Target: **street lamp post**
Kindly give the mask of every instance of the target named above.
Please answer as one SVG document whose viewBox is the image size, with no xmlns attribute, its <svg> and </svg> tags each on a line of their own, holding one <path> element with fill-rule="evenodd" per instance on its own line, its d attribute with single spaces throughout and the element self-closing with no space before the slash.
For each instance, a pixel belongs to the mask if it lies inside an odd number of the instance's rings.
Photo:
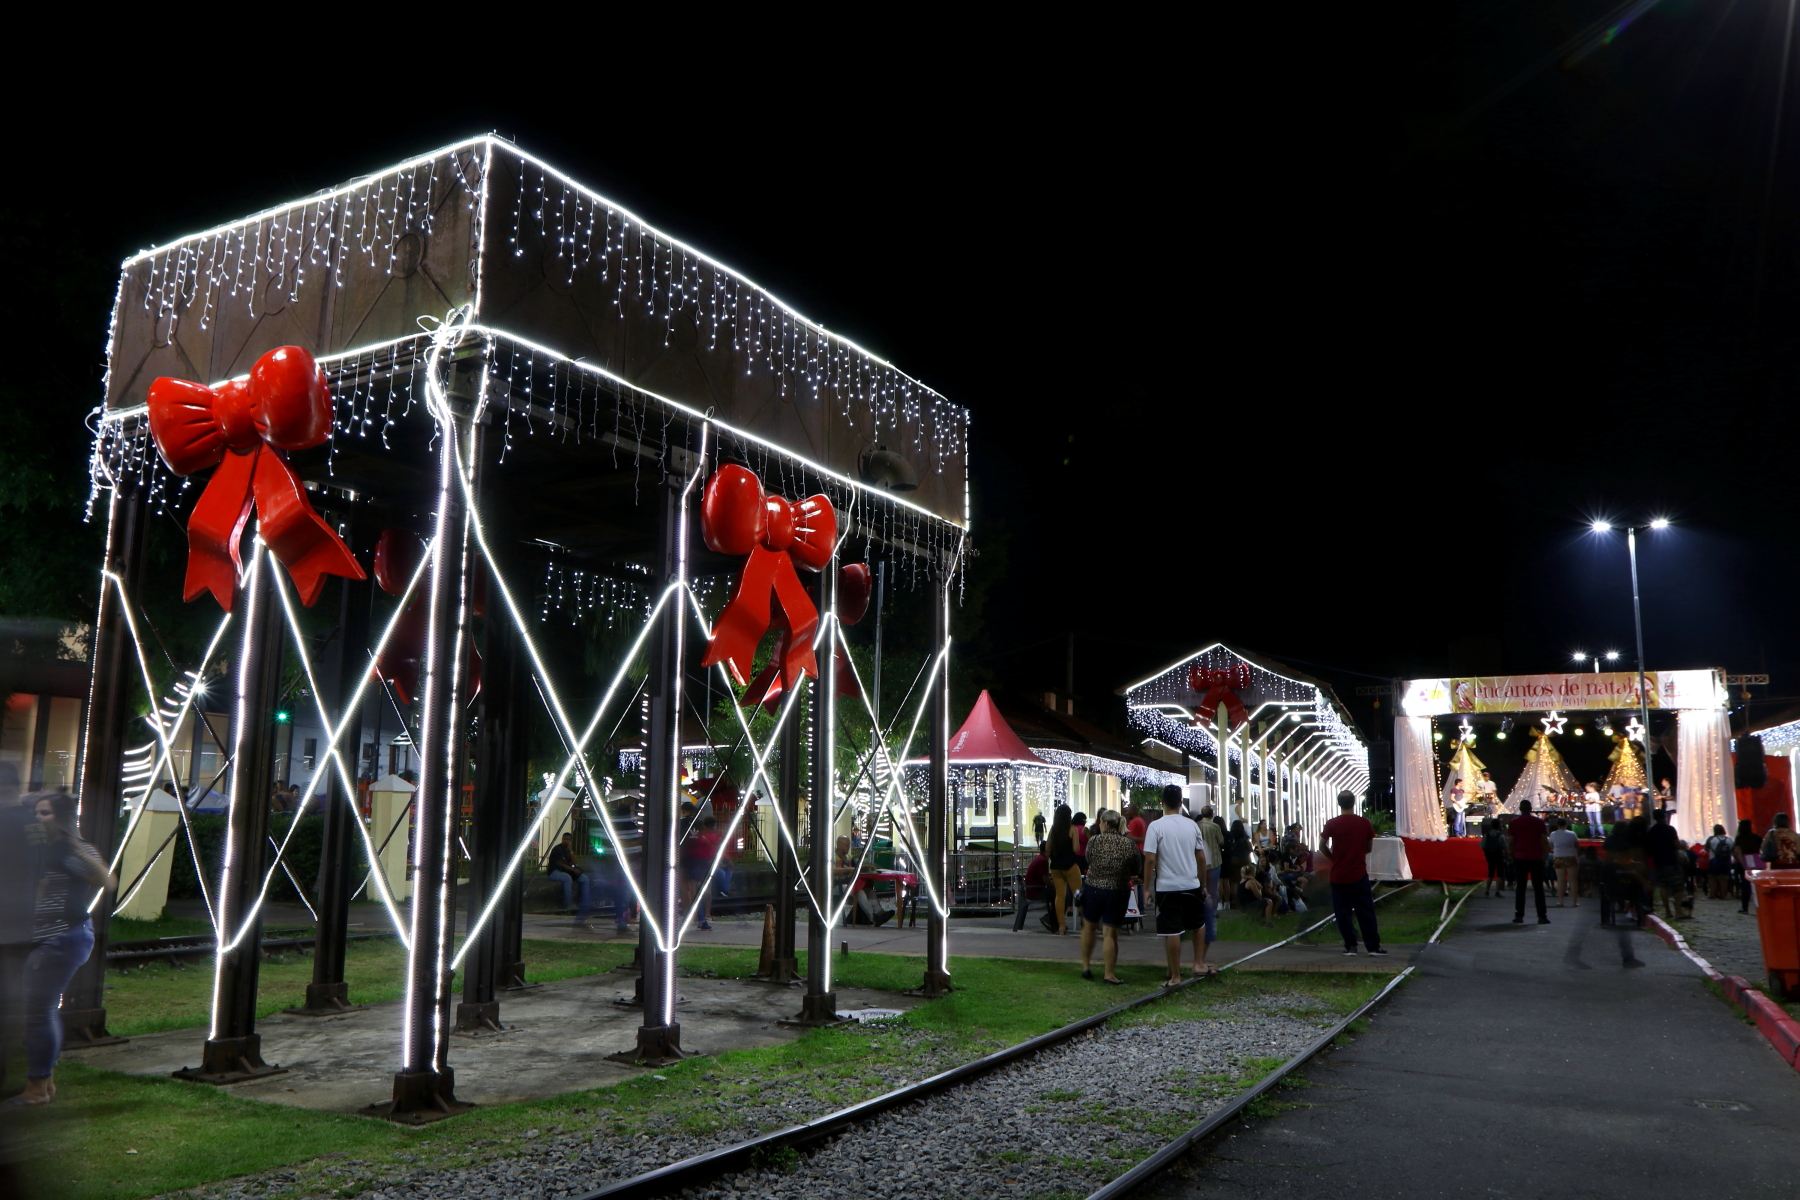
<svg viewBox="0 0 1800 1200">
<path fill-rule="evenodd" d="M 1646 788 L 1654 795 L 1652 786 L 1653 776 L 1652 751 L 1648 706 L 1647 673 L 1645 663 L 1640 594 L 1636 549 L 1636 534 L 1641 526 L 1629 525 L 1625 527 L 1627 537 L 1636 645 L 1637 668 L 1641 731 L 1643 743 Z M 1591 527 L 1596 534 L 1604 534 L 1612 530 L 1612 524 L 1603 520 L 1596 520 Z M 1669 521 L 1664 518 L 1657 518 L 1647 522 L 1647 528 L 1660 531 L 1669 527 Z"/>
</svg>

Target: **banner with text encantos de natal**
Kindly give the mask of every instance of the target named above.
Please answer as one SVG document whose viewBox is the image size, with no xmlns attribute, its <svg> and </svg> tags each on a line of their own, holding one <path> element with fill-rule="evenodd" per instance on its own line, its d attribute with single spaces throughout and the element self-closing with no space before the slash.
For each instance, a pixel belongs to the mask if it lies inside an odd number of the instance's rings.
<svg viewBox="0 0 1800 1200">
<path fill-rule="evenodd" d="M 1410 716 L 1523 712 L 1559 710 L 1625 710 L 1639 707 L 1638 675 L 1634 672 L 1573 673 L 1562 674 L 1419 679 L 1406 682 L 1402 710 Z M 1709 669 L 1647 672 L 1649 708 L 1722 710 L 1727 694 L 1722 670 Z"/>
</svg>

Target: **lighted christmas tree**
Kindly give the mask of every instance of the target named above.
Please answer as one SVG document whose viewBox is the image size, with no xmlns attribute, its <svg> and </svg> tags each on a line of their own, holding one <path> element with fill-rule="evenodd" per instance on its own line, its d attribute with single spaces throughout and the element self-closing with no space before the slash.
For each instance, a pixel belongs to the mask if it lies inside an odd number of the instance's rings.
<svg viewBox="0 0 1800 1200">
<path fill-rule="evenodd" d="M 1449 809 L 1456 798 L 1457 783 L 1461 785 L 1461 798 L 1467 805 L 1477 802 L 1476 785 L 1485 766 L 1472 752 L 1472 738 L 1458 739 L 1456 750 L 1446 767 L 1440 798 L 1441 805 Z"/>
<path fill-rule="evenodd" d="M 1547 735 L 1542 731 L 1533 728 L 1534 747 L 1526 753 L 1526 765 L 1519 778 L 1505 799 L 1504 809 L 1517 813 L 1520 800 L 1531 799 L 1534 809 L 1543 807 L 1547 788 L 1559 795 L 1578 791 L 1577 782 Z"/>
<path fill-rule="evenodd" d="M 1644 768 L 1641 748 L 1631 739 L 1622 734 L 1614 733 L 1612 739 L 1616 745 L 1608 758 L 1612 764 L 1604 786 L 1608 793 L 1614 785 L 1635 789 L 1645 788 L 1647 781 L 1647 776 Z"/>
</svg>

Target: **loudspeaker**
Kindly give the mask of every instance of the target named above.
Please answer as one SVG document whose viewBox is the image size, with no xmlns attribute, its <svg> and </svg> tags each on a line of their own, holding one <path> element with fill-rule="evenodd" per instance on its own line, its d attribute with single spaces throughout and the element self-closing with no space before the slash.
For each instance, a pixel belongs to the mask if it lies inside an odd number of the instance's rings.
<svg viewBox="0 0 1800 1200">
<path fill-rule="evenodd" d="M 1760 737 L 1748 735 L 1735 740 L 1735 787 L 1739 789 L 1755 789 L 1763 787 L 1768 781 L 1768 772 L 1764 757 L 1764 747 Z"/>
</svg>

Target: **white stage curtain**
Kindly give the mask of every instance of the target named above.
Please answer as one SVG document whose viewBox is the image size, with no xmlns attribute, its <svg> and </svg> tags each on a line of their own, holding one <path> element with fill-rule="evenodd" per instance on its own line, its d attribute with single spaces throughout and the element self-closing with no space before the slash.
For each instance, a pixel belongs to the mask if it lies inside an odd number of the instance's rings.
<svg viewBox="0 0 1800 1200">
<path fill-rule="evenodd" d="M 1708 710 L 1680 710 L 1677 714 L 1678 743 L 1676 789 L 1676 827 L 1687 844 L 1704 843 L 1716 823 L 1724 826 L 1728 833 L 1736 833 L 1736 810 L 1729 749 L 1730 735 L 1727 713 Z"/>
<path fill-rule="evenodd" d="M 1444 839 L 1446 834 L 1445 822 L 1436 784 L 1435 755 L 1432 743 L 1430 718 L 1402 716 L 1395 720 L 1396 737 L 1395 758 L 1396 830 L 1401 836 L 1423 839 Z"/>
</svg>

